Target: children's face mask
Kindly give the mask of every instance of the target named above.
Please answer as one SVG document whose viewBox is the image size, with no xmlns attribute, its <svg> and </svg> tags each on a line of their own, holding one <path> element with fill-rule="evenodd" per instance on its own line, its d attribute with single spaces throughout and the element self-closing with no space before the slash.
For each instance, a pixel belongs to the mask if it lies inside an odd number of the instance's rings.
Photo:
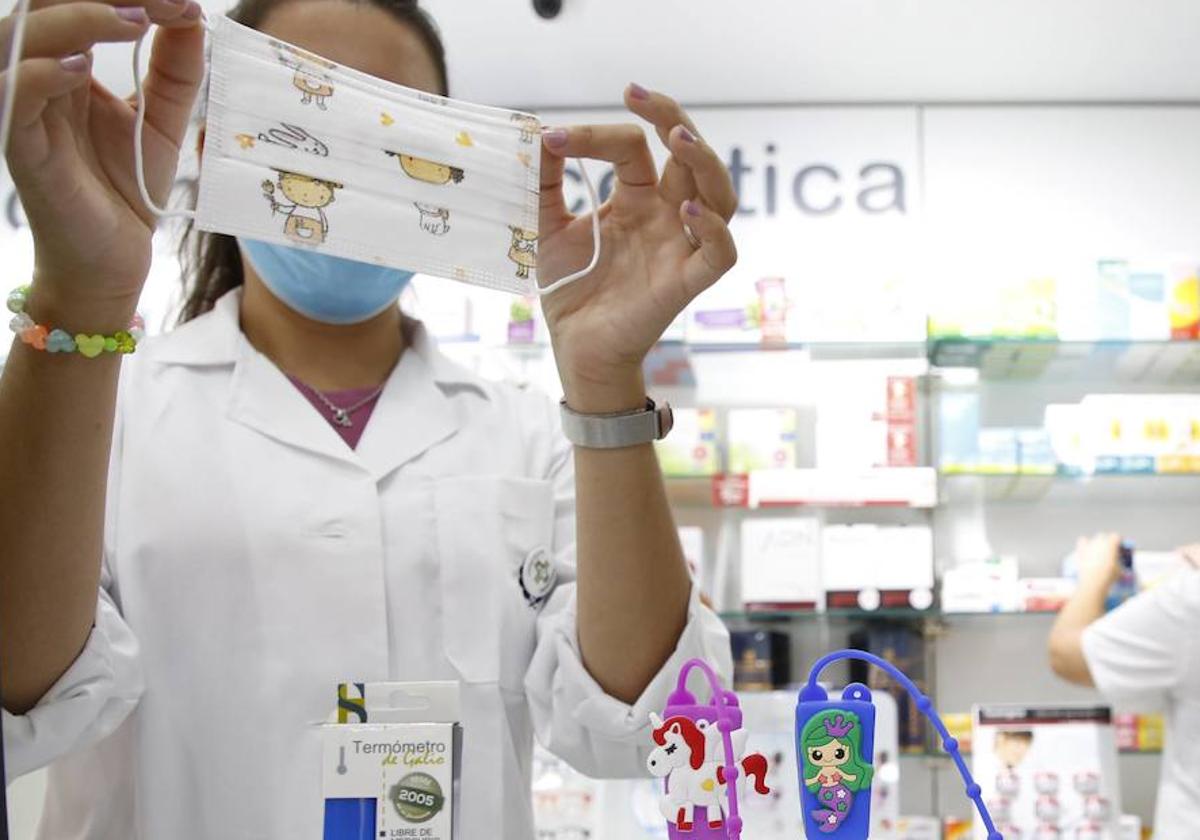
<svg viewBox="0 0 1200 840">
<path fill-rule="evenodd" d="M 537 254 L 541 125 L 535 116 L 452 100 L 370 77 L 221 17 L 210 23 L 210 56 L 205 142 L 195 211 L 168 212 L 156 207 L 145 188 L 142 146 L 144 103 L 139 71 L 140 41 L 134 59 L 139 108 L 135 149 L 137 175 L 143 200 L 158 216 L 193 216 L 197 228 L 250 240 L 297 247 L 333 257 L 448 278 L 523 295 L 546 294 L 588 274 L 599 260 L 599 221 L 593 211 L 594 255 L 588 267 L 541 287 L 537 281 Z M 588 181 L 594 211 L 598 202 Z"/>
</svg>

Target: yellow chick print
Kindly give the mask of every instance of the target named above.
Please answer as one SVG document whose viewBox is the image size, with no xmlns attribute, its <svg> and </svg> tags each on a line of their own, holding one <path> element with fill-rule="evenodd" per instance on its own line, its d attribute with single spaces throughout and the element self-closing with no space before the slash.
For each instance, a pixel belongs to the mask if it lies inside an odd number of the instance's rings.
<svg viewBox="0 0 1200 840">
<path fill-rule="evenodd" d="M 394 151 L 384 150 L 387 155 L 398 158 L 402 170 L 411 177 L 417 180 L 436 185 L 444 185 L 452 182 L 456 184 L 462 182 L 465 174 L 462 169 Z"/>
</svg>

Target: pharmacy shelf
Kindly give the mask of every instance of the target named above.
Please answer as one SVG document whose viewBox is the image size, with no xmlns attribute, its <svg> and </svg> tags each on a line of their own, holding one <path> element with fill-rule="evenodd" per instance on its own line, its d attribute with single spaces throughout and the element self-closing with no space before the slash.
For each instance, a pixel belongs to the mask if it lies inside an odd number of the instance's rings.
<svg viewBox="0 0 1200 840">
<path fill-rule="evenodd" d="M 968 472 L 956 471 L 941 473 L 942 502 L 947 505 L 980 500 L 1006 502 L 1047 502 L 1080 505 L 1129 501 L 1133 499 L 1149 503 L 1176 503 L 1200 500 L 1200 473 L 1192 472 L 1168 473 L 1112 473 L 1084 475 L 1066 473 L 1044 474 L 1001 472 Z"/>
<path fill-rule="evenodd" d="M 1200 383 L 1200 341 L 1182 340 L 1140 341 L 1064 341 L 1048 338 L 945 338 L 929 340 L 929 361 L 935 369 L 972 369 L 983 379 L 1005 381 L 1055 381 L 1060 382 L 1107 381 L 1131 383 L 1150 383 L 1181 386 Z"/>
<path fill-rule="evenodd" d="M 701 507 L 769 509 L 822 508 L 835 509 L 885 508 L 928 509 L 937 505 L 937 475 L 931 467 L 867 469 L 855 472 L 799 468 L 755 471 L 745 476 L 714 476 L 666 479 L 668 498 L 672 505 L 679 507 Z"/>
<path fill-rule="evenodd" d="M 814 622 L 825 620 L 858 622 L 865 621 L 966 621 L 1048 620 L 1056 616 L 1055 612 L 954 612 L 937 609 L 924 610 L 883 608 L 878 610 L 840 609 L 820 611 L 812 610 L 760 610 L 722 611 L 719 616 L 727 622 L 748 623 L 777 623 L 784 624 Z"/>
</svg>

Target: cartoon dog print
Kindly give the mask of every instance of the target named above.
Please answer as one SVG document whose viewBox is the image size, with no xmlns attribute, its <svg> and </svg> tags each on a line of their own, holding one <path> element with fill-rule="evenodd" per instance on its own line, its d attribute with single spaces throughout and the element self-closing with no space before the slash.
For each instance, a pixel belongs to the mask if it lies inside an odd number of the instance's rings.
<svg viewBox="0 0 1200 840">
<path fill-rule="evenodd" d="M 541 123 L 537 118 L 519 113 L 514 113 L 511 117 L 511 121 L 518 123 L 521 128 L 520 140 L 527 144 L 533 144 L 535 137 L 541 132 Z"/>
<path fill-rule="evenodd" d="M 439 236 L 445 235 L 450 229 L 449 220 L 450 210 L 418 202 L 414 202 L 414 206 L 418 209 L 420 216 L 419 223 L 421 228 L 432 235 Z"/>
<path fill-rule="evenodd" d="M 329 224 L 324 209 L 335 200 L 335 191 L 342 188 L 342 184 L 284 170 L 276 170 L 278 174 L 278 189 L 286 201 L 276 198 L 276 185 L 268 180 L 262 182 L 262 190 L 271 207 L 272 214 L 281 213 L 285 215 L 284 234 L 293 241 L 301 244 L 318 245 L 323 243 L 329 231 Z"/>
<path fill-rule="evenodd" d="M 332 81 L 325 71 L 337 67 L 333 62 L 293 46 L 272 40 L 271 45 L 275 48 L 278 59 L 284 65 L 294 70 L 293 86 L 301 92 L 301 104 L 315 104 L 321 110 L 327 110 L 326 101 L 334 92 Z"/>
<path fill-rule="evenodd" d="M 434 185 L 442 185 L 452 183 L 458 184 L 464 180 L 465 174 L 461 168 L 435 162 L 403 153 L 384 149 L 384 153 L 399 160 L 400 165 L 404 173 L 417 180 Z"/>
<path fill-rule="evenodd" d="M 517 264 L 516 277 L 524 279 L 530 278 L 531 269 L 536 268 L 536 257 L 537 233 L 510 225 L 512 236 L 511 246 L 507 257 Z"/>
</svg>

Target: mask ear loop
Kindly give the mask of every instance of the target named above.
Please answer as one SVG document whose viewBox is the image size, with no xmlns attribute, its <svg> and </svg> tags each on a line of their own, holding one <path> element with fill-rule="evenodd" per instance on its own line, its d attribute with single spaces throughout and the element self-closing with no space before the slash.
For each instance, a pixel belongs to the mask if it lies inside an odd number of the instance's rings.
<svg viewBox="0 0 1200 840">
<path fill-rule="evenodd" d="M 154 215 L 161 219 L 174 218 L 196 219 L 196 209 L 170 210 L 158 206 L 150 195 L 145 181 L 144 151 L 143 147 L 146 109 L 145 93 L 141 73 L 140 56 L 146 32 L 135 43 L 132 62 L 137 109 L 135 124 L 134 151 L 135 163 L 135 177 L 142 202 Z M 208 17 L 202 12 L 202 20 L 206 29 L 211 29 Z"/>
<path fill-rule="evenodd" d="M 588 195 L 591 211 L 591 222 L 593 241 L 593 255 L 591 261 L 585 268 L 563 277 L 544 287 L 536 287 L 538 296 L 545 296 L 584 277 L 593 271 L 599 262 L 601 251 L 601 239 L 599 213 L 599 198 L 594 184 L 589 175 L 582 159 L 575 159 L 579 166 Z"/>
<path fill-rule="evenodd" d="M 19 69 L 19 61 L 25 36 L 26 24 L 29 12 L 30 0 L 19 0 L 14 12 L 15 22 L 11 47 L 7 64 L 7 73 L 3 93 L 4 98 L 2 114 L 0 114 L 0 158 L 6 155 L 12 127 Z"/>
</svg>

